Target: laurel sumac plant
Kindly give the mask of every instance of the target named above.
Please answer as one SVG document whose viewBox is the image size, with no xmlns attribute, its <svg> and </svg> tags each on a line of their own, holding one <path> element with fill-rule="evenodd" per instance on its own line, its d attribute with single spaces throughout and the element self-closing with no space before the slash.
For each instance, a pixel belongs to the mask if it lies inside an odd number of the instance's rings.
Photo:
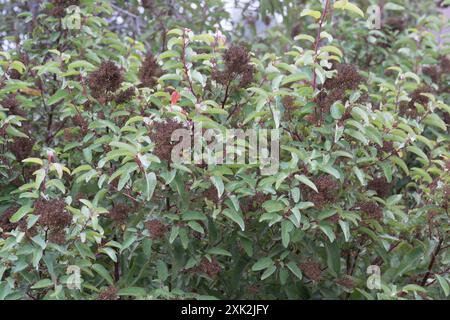
<svg viewBox="0 0 450 320">
<path fill-rule="evenodd" d="M 279 2 L 269 10 L 262 4 L 252 21 L 247 14 L 234 29 L 221 30 L 218 22 L 231 19 L 219 1 L 176 2 L 174 8 L 165 1 L 80 1 L 20 1 L 0 2 L 2 12 L 0 35 L 0 160 L 0 299 L 307 299 L 446 299 L 450 293 L 449 209 L 450 187 L 450 44 L 437 35 L 446 25 L 430 8 L 436 8 L 436 1 L 382 1 L 380 28 L 368 27 L 365 1 L 326 1 Z M 205 160 L 179 163 L 172 157 L 179 141 L 171 139 L 178 130 L 193 132 L 197 125 L 220 132 L 230 129 L 275 130 L 279 135 L 279 164 L 276 173 L 265 175 L 261 163 L 211 163 Z M 122 24 L 114 21 L 118 14 L 123 14 Z"/>
</svg>

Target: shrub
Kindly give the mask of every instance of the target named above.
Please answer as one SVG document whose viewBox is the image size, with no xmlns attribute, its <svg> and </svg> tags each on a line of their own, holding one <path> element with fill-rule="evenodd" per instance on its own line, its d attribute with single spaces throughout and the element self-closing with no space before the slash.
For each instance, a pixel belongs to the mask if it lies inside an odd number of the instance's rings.
<svg viewBox="0 0 450 320">
<path fill-rule="evenodd" d="M 439 30 L 442 22 L 434 16 L 422 17 L 409 16 L 401 21 L 385 20 L 387 27 L 376 31 L 365 28 L 360 9 L 353 3 L 344 6 L 342 1 L 324 1 L 329 5 L 322 9 L 317 1 L 307 1 L 307 9 L 298 14 L 292 31 L 289 23 L 269 30 L 266 37 L 249 46 L 232 37 L 242 30 L 232 30 L 226 39 L 220 31 L 196 25 L 163 30 L 163 44 L 148 49 L 145 36 L 130 37 L 106 27 L 112 8 L 107 2 L 75 1 L 47 1 L 35 13 L 26 11 L 20 16 L 35 27 L 25 31 L 14 47 L 0 53 L 0 148 L 0 299 L 85 299 L 154 298 L 359 299 L 443 299 L 449 295 L 448 243 L 450 179 L 448 42 L 439 42 L 430 30 Z M 261 163 L 229 164 L 179 163 L 172 160 L 177 142 L 171 139 L 178 128 L 190 132 L 197 126 L 223 133 L 228 129 L 271 129 L 279 133 L 280 154 L 278 171 L 267 176 Z M 157 1 L 144 1 L 145 12 L 164 7 Z M 406 10 L 401 5 L 392 3 L 388 10 Z M 221 19 L 224 13 L 219 9 L 213 19 Z"/>
</svg>

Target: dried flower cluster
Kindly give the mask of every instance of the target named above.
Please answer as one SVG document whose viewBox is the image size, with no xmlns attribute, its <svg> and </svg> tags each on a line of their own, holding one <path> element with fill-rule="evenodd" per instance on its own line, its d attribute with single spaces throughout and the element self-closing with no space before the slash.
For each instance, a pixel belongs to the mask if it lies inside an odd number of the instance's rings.
<svg viewBox="0 0 450 320">
<path fill-rule="evenodd" d="M 64 229 L 70 225 L 72 220 L 72 216 L 66 211 L 65 207 L 66 205 L 64 199 L 54 199 L 50 200 L 38 199 L 34 205 L 34 214 L 39 216 L 39 225 L 45 227 L 50 231 L 48 240 L 54 243 L 61 244 L 65 243 L 65 233 Z"/>
<path fill-rule="evenodd" d="M 341 64 L 339 63 L 332 66 L 337 70 L 337 75 L 333 78 L 327 79 L 323 85 L 323 88 L 315 99 L 316 104 L 318 105 L 322 113 L 328 113 L 333 103 L 340 100 L 344 102 L 346 95 L 346 90 L 353 90 L 357 89 L 359 85 L 364 79 L 358 72 L 356 66 L 348 64 Z"/>
<path fill-rule="evenodd" d="M 149 231 L 151 239 L 160 239 L 164 237 L 168 230 L 168 226 L 163 223 L 159 220 L 155 219 L 145 222 L 145 228 Z"/>
<path fill-rule="evenodd" d="M 154 5 L 154 0 L 142 0 L 142 7 L 149 10 L 153 9 Z"/>
<path fill-rule="evenodd" d="M 407 22 L 404 17 L 392 16 L 394 17 L 390 17 L 385 20 L 384 25 L 393 31 L 396 31 L 401 32 L 406 28 Z"/>
<path fill-rule="evenodd" d="M 98 300 L 118 300 L 119 298 L 118 294 L 118 290 L 117 288 L 113 286 L 110 286 L 106 288 L 99 293 Z"/>
<path fill-rule="evenodd" d="M 320 281 L 322 277 L 322 272 L 319 264 L 315 262 L 311 261 L 310 261 L 303 263 L 299 266 L 302 272 L 310 279 L 316 282 Z"/>
<path fill-rule="evenodd" d="M 258 210 L 264 202 L 270 200 L 271 197 L 270 194 L 265 194 L 261 192 L 257 192 L 253 197 L 247 198 L 245 200 L 241 205 L 242 212 L 246 213 L 251 212 Z"/>
<path fill-rule="evenodd" d="M 15 138 L 11 145 L 10 143 L 9 149 L 14 155 L 15 156 L 17 161 L 20 162 L 23 160 L 27 158 L 31 155 L 33 147 L 35 143 L 35 141 L 29 138 L 21 137 L 19 138 Z"/>
<path fill-rule="evenodd" d="M 409 108 L 414 108 L 416 103 L 426 106 L 428 104 L 429 100 L 430 99 L 426 96 L 422 94 L 427 93 L 432 93 L 432 89 L 430 87 L 426 86 L 421 86 L 413 91 L 410 95 L 411 100 L 408 104 Z"/>
<path fill-rule="evenodd" d="M 313 191 L 309 188 L 305 190 L 305 196 L 307 200 L 313 202 L 316 207 L 320 208 L 325 205 L 330 204 L 335 202 L 337 198 L 337 192 L 339 188 L 339 185 L 336 180 L 331 177 L 332 176 L 324 175 L 319 177 L 314 180 L 314 184 L 316 185 L 318 192 Z"/>
<path fill-rule="evenodd" d="M 84 135 L 88 130 L 88 126 L 89 126 L 87 121 L 85 120 L 81 114 L 78 114 L 72 117 L 72 119 L 73 123 L 80 128 L 81 131 Z"/>
<path fill-rule="evenodd" d="M 379 152 L 387 152 L 385 153 L 391 154 L 395 150 L 393 141 L 383 141 L 383 145 L 381 148 L 377 143 L 376 147 Z"/>
<path fill-rule="evenodd" d="M 115 102 L 118 104 L 122 104 L 128 102 L 133 99 L 133 98 L 135 95 L 135 89 L 134 87 L 130 87 L 130 88 L 120 91 L 115 97 Z"/>
<path fill-rule="evenodd" d="M 139 71 L 139 78 L 143 86 L 150 88 L 153 88 L 157 83 L 158 78 L 164 73 L 158 64 L 156 58 L 152 53 L 148 53 L 145 57 L 144 61 Z"/>
<path fill-rule="evenodd" d="M 130 207 L 124 203 L 120 203 L 113 206 L 113 207 L 109 212 L 109 217 L 113 220 L 118 223 L 124 223 L 125 221 L 128 217 L 130 213 Z"/>
<path fill-rule="evenodd" d="M 0 217 L 0 229 L 2 229 L 4 233 L 9 232 L 13 230 L 17 227 L 17 223 L 13 223 L 9 221 L 12 216 L 16 213 L 19 208 L 18 206 L 12 206 L 10 207 L 4 211 Z"/>
<path fill-rule="evenodd" d="M 121 70 L 112 60 L 108 60 L 102 62 L 98 70 L 94 72 L 89 76 L 88 81 L 89 86 L 93 97 L 99 99 L 107 99 L 107 94 L 116 91 L 120 86 L 123 81 L 123 75 Z"/>
<path fill-rule="evenodd" d="M 367 187 L 368 189 L 376 191 L 378 196 L 384 198 L 388 197 L 391 194 L 392 190 L 392 183 L 389 183 L 385 177 L 384 176 L 382 177 L 377 177 L 372 180 L 368 182 Z"/>
<path fill-rule="evenodd" d="M 232 46 L 224 52 L 223 58 L 225 67 L 224 71 L 214 70 L 212 74 L 213 79 L 219 83 L 225 86 L 229 86 L 230 82 L 238 79 L 240 88 L 244 88 L 248 86 L 253 81 L 255 70 L 254 66 L 250 62 L 250 55 L 246 48 L 242 46 Z"/>
<path fill-rule="evenodd" d="M 53 7 L 50 12 L 50 16 L 51 15 L 56 18 L 60 18 L 64 17 L 66 8 L 72 5 L 76 5 L 78 6 L 80 2 L 79 0 L 52 0 Z"/>
<path fill-rule="evenodd" d="M 291 30 L 291 37 L 294 38 L 301 33 L 301 24 L 299 23 L 295 23 L 297 24 L 294 24 Z"/>
<path fill-rule="evenodd" d="M 379 221 L 383 219 L 383 214 L 382 210 L 379 205 L 375 202 L 363 202 L 358 205 L 360 211 L 364 214 L 364 218 L 372 220 L 376 220 Z"/>
<path fill-rule="evenodd" d="M 160 160 L 164 160 L 170 162 L 172 150 L 176 142 L 171 141 L 172 134 L 175 130 L 183 128 L 183 124 L 175 120 L 171 119 L 166 120 L 161 122 L 153 122 L 150 133 L 149 134 L 150 138 L 155 145 L 153 152 Z"/>
<path fill-rule="evenodd" d="M 197 269 L 197 271 L 203 273 L 207 275 L 211 278 L 216 278 L 218 275 L 222 270 L 218 262 L 214 260 L 210 261 L 207 259 L 203 259 Z"/>
<path fill-rule="evenodd" d="M 295 110 L 295 99 L 293 96 L 287 95 L 289 96 L 285 96 L 282 98 L 282 102 L 285 109 L 285 116 L 287 120 L 292 120 L 292 117 Z"/>
<path fill-rule="evenodd" d="M 204 197 L 210 201 L 216 204 L 218 203 L 220 199 L 219 200 L 217 189 L 213 186 L 211 186 L 203 192 L 203 197 Z"/>
<path fill-rule="evenodd" d="M 22 117 L 26 117 L 26 113 L 20 108 L 20 105 L 16 98 L 16 94 L 9 94 L 5 99 L 0 102 L 0 105 L 5 108 L 8 109 L 8 114 L 11 115 L 17 115 Z"/>
<path fill-rule="evenodd" d="M 11 217 L 19 210 L 19 206 L 15 205 L 12 205 L 3 212 L 0 216 L 0 229 L 2 229 L 2 233 L 0 234 L 0 238 L 7 238 L 5 233 L 10 232 L 18 228 L 22 232 L 24 232 L 26 236 L 30 238 L 36 235 L 37 231 L 34 226 L 29 229 L 28 228 L 26 219 L 22 219 L 16 223 L 10 222 Z"/>
<path fill-rule="evenodd" d="M 354 281 L 350 278 L 349 277 L 346 277 L 338 279 L 335 282 L 339 285 L 347 289 L 354 289 L 356 285 Z"/>
</svg>

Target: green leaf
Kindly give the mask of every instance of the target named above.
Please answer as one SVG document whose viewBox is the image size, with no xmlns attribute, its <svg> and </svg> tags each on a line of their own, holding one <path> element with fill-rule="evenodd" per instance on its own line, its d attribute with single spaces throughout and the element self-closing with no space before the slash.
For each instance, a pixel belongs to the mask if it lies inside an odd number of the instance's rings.
<svg viewBox="0 0 450 320">
<path fill-rule="evenodd" d="M 318 190 L 314 183 L 307 177 L 304 175 L 295 175 L 294 177 L 298 180 L 304 184 L 308 186 L 316 192 L 318 193 Z"/>
<path fill-rule="evenodd" d="M 129 287 L 121 289 L 120 289 L 117 294 L 120 296 L 127 296 L 142 297 L 146 295 L 146 292 L 144 288 L 134 287 Z"/>
<path fill-rule="evenodd" d="M 445 297 L 448 297 L 450 293 L 450 288 L 448 280 L 447 280 L 439 275 L 436 274 L 435 276 L 439 283 L 444 293 Z"/>
<path fill-rule="evenodd" d="M 33 163 L 37 164 L 41 166 L 43 165 L 43 161 L 41 159 L 37 158 L 28 158 L 21 161 L 24 163 Z"/>
<path fill-rule="evenodd" d="M 213 255 L 217 255 L 232 256 L 230 252 L 222 248 L 216 247 L 208 250 L 207 253 Z"/>
<path fill-rule="evenodd" d="M 290 238 L 290 233 L 294 228 L 294 227 L 291 222 L 287 220 L 283 220 L 281 223 L 281 229 L 282 243 L 285 248 L 286 248 L 289 246 Z"/>
<path fill-rule="evenodd" d="M 225 209 L 224 211 L 223 209 L 223 214 L 230 219 L 239 225 L 242 231 L 246 230 L 245 229 L 245 224 L 243 218 L 240 213 L 230 209 Z"/>
<path fill-rule="evenodd" d="M 326 243 L 325 246 L 327 254 L 327 264 L 329 269 L 334 276 L 337 277 L 339 276 L 341 270 L 340 253 L 340 249 L 336 241 L 331 243 Z"/>
<path fill-rule="evenodd" d="M 18 209 L 16 213 L 15 213 L 11 216 L 10 221 L 11 223 L 15 223 L 22 219 L 25 215 L 33 211 L 33 210 L 30 205 L 26 205 L 24 206 L 23 206 L 19 209 Z"/>
<path fill-rule="evenodd" d="M 300 269 L 297 265 L 297 264 L 292 261 L 287 264 L 288 269 L 299 279 L 301 280 L 302 278 L 302 273 Z"/>
<path fill-rule="evenodd" d="M 309 76 L 304 72 L 297 72 L 297 73 L 284 77 L 282 82 L 280 83 L 283 85 L 285 85 L 289 83 L 296 82 L 309 79 Z"/>
<path fill-rule="evenodd" d="M 322 15 L 321 12 L 313 10 L 308 9 L 304 9 L 301 13 L 300 15 L 301 17 L 306 16 L 310 16 L 316 19 L 319 19 L 321 16 Z"/>
<path fill-rule="evenodd" d="M 262 204 L 262 207 L 268 212 L 277 212 L 282 211 L 285 207 L 284 203 L 280 201 L 276 200 L 268 200 Z"/>
<path fill-rule="evenodd" d="M 331 226 L 323 224 L 320 224 L 319 227 L 328 238 L 331 241 L 329 242 L 334 242 L 335 238 L 335 235 Z"/>
<path fill-rule="evenodd" d="M 158 276 L 159 279 L 164 282 L 168 278 L 169 274 L 166 263 L 161 260 L 158 260 L 156 263 L 157 270 Z"/>
<path fill-rule="evenodd" d="M 156 186 L 157 180 L 156 176 L 154 172 L 151 172 L 145 175 L 146 179 L 146 198 L 148 202 L 151 199 L 154 192 Z"/>
<path fill-rule="evenodd" d="M 54 285 L 53 281 L 50 279 L 42 279 L 32 286 L 31 289 L 40 289 L 49 287 Z"/>
<path fill-rule="evenodd" d="M 271 259 L 267 257 L 264 257 L 260 259 L 252 266 L 252 271 L 260 271 L 264 269 L 266 269 L 273 265 L 274 263 Z"/>
<path fill-rule="evenodd" d="M 198 222 L 194 221 L 189 221 L 188 224 L 189 227 L 195 231 L 200 233 L 202 234 L 206 233 L 205 232 L 203 228 Z"/>
<path fill-rule="evenodd" d="M 261 277 L 261 280 L 264 280 L 272 275 L 276 270 L 277 269 L 275 265 L 273 265 L 271 266 L 265 270 Z"/>
<path fill-rule="evenodd" d="M 218 193 L 218 198 L 222 198 L 221 197 L 224 191 L 224 184 L 222 178 L 219 176 L 212 176 L 210 179 L 216 188 Z"/>
<path fill-rule="evenodd" d="M 105 267 L 99 264 L 93 264 L 91 268 L 95 271 L 104 279 L 111 285 L 113 285 L 114 282 L 113 279 L 109 273 L 105 268 Z"/>
<path fill-rule="evenodd" d="M 340 179 L 340 175 L 339 171 L 332 167 L 333 166 L 327 165 L 325 166 L 320 166 L 319 168 L 320 170 L 333 176 L 337 179 Z"/>
<path fill-rule="evenodd" d="M 66 90 L 62 89 L 60 89 L 51 97 L 47 100 L 47 104 L 50 106 L 57 103 L 58 102 L 64 99 L 68 96 L 68 92 Z"/>
</svg>

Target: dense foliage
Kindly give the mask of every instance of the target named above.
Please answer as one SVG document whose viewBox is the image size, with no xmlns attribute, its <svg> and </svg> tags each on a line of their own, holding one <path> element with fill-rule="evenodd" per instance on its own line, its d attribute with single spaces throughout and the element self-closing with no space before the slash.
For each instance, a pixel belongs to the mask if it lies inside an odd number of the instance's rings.
<svg viewBox="0 0 450 320">
<path fill-rule="evenodd" d="M 446 299 L 450 293 L 449 209 L 450 187 L 450 43 L 441 32 L 449 24 L 434 11 L 435 1 L 262 1 L 258 7 L 250 0 L 242 11 L 255 10 L 234 23 L 220 1 L 70 1 L 0 1 L 3 11 L 13 13 L 2 18 L 0 63 L 0 299 L 185 299 L 189 298 L 272 299 Z M 280 136 L 280 160 L 278 172 L 265 176 L 258 164 L 180 164 L 172 161 L 172 133 L 179 128 L 193 129 L 194 123 L 223 132 L 227 129 L 277 129 Z M 367 28 L 367 6 L 381 4 L 381 29 Z"/>
</svg>

